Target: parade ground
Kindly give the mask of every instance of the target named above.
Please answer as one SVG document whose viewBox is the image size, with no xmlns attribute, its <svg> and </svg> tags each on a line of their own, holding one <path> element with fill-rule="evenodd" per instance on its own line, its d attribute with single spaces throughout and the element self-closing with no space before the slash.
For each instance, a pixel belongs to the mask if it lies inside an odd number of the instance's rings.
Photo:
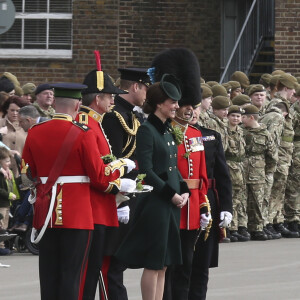
<svg viewBox="0 0 300 300">
<path fill-rule="evenodd" d="M 219 268 L 211 269 L 210 274 L 209 288 L 207 298 L 209 300 L 300 300 L 300 238 L 294 239 L 284 239 L 267 241 L 263 242 L 255 241 L 240 243 L 220 244 L 220 255 Z M 10 265 L 10 267 L 0 267 L 0 300 L 39 300 L 38 257 L 28 253 L 14 253 L 13 255 L 7 256 L 0 256 L 0 263 L 3 265 Z M 128 300 L 141 300 L 140 290 L 139 286 L 140 282 L 141 270 L 128 270 L 125 274 L 125 281 L 128 288 Z"/>
</svg>

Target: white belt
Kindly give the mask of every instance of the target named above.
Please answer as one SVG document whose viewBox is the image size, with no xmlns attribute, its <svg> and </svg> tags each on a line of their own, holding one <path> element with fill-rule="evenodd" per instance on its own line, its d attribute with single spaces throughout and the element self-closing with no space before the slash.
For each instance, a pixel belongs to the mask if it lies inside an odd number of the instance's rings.
<svg viewBox="0 0 300 300">
<path fill-rule="evenodd" d="M 88 183 L 90 182 L 90 178 L 87 176 L 61 176 L 56 180 L 55 184 L 73 183 Z M 48 177 L 40 177 L 42 184 L 45 184 L 47 181 Z"/>
<path fill-rule="evenodd" d="M 87 176 L 60 176 L 56 181 L 52 187 L 52 194 L 48 213 L 47 215 L 43 226 L 37 237 L 35 237 L 37 230 L 34 228 L 32 228 L 31 238 L 31 242 L 34 243 L 38 243 L 42 237 L 45 231 L 52 216 L 56 195 L 57 189 L 57 184 L 72 183 L 89 183 L 91 179 Z M 43 185 L 47 182 L 48 177 L 39 177 Z"/>
</svg>

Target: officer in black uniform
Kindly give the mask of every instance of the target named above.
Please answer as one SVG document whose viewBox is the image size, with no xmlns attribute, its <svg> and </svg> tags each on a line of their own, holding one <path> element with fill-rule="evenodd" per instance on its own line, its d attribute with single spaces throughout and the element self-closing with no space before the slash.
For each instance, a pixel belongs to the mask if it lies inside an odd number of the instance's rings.
<svg viewBox="0 0 300 300">
<path fill-rule="evenodd" d="M 202 300 L 206 299 L 207 287 L 209 276 L 209 268 L 218 267 L 219 247 L 219 242 L 223 235 L 225 229 L 219 227 L 220 219 L 220 212 L 224 211 L 232 213 L 232 186 L 229 172 L 225 157 L 220 134 L 213 130 L 208 129 L 198 125 L 197 118 L 190 123 L 201 131 L 205 152 L 207 175 L 209 182 L 209 187 L 207 195 L 211 206 L 211 213 L 213 221 L 209 236 L 205 242 L 204 239 L 204 233 L 201 233 L 195 245 L 195 252 L 193 258 L 192 274 L 190 280 L 189 300 Z"/>
<path fill-rule="evenodd" d="M 142 106 L 146 98 L 146 94 L 147 90 L 150 85 L 150 79 L 147 73 L 147 69 L 141 68 L 125 68 L 119 69 L 120 75 L 120 88 L 128 92 L 128 94 L 118 95 L 115 98 L 115 105 L 111 112 L 104 115 L 102 123 L 102 126 L 109 140 L 113 155 L 119 158 L 128 158 L 135 161 L 136 136 L 137 130 L 140 125 L 137 113 L 133 110 L 135 106 Z M 123 202 L 118 208 L 119 228 L 110 228 L 107 233 L 106 248 L 105 254 L 111 258 L 106 258 L 104 262 L 103 274 L 107 279 L 107 286 L 108 296 L 110 300 L 119 299 L 127 299 L 127 292 L 123 282 L 123 273 L 127 268 L 113 256 L 129 228 L 128 222 L 129 220 L 129 213 L 132 214 L 135 206 L 135 198 L 131 197 L 130 201 Z M 128 177 L 135 179 L 137 174 L 137 170 L 133 170 Z M 108 272 L 104 271 L 109 263 Z"/>
</svg>

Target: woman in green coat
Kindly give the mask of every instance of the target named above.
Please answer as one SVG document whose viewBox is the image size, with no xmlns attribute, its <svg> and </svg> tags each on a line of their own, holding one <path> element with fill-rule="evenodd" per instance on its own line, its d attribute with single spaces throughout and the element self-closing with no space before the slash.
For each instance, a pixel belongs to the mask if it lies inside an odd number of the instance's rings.
<svg viewBox="0 0 300 300">
<path fill-rule="evenodd" d="M 182 97 L 178 81 L 174 76 L 165 74 L 160 82 L 154 84 L 148 89 L 144 108 L 144 112 L 149 114 L 148 120 L 139 127 L 137 134 L 137 145 L 136 149 L 139 172 L 146 175 L 145 180 L 146 184 L 153 186 L 153 192 L 139 195 L 136 209 L 129 232 L 119 249 L 116 256 L 130 268 L 144 268 L 141 283 L 142 296 L 144 300 L 161 299 L 163 295 L 165 272 L 168 265 L 182 264 L 179 227 L 180 217 L 180 208 L 185 205 L 189 196 L 189 191 L 177 168 L 177 148 L 168 119 L 175 117 L 175 113 L 178 106 L 178 100 Z"/>
</svg>

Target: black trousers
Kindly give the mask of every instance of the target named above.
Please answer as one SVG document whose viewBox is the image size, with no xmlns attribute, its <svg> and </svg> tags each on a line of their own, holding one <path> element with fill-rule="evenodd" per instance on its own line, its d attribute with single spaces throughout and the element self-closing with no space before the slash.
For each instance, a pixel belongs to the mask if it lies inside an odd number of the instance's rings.
<svg viewBox="0 0 300 300">
<path fill-rule="evenodd" d="M 96 291 L 99 278 L 100 271 L 102 266 L 104 251 L 104 244 L 105 238 L 106 226 L 97 224 L 95 224 L 92 241 L 91 243 L 86 274 L 84 286 L 83 296 L 82 300 L 94 300 L 95 298 Z"/>
<path fill-rule="evenodd" d="M 193 268 L 193 276 L 191 276 L 190 287 L 189 295 L 188 300 L 205 300 L 206 298 L 208 281 L 209 277 L 209 269 L 207 268 Z"/>
<path fill-rule="evenodd" d="M 189 289 L 191 272 L 192 272 L 192 267 L 194 248 L 195 243 L 197 235 L 200 232 L 196 230 L 180 230 L 181 246 L 182 252 L 182 256 L 183 264 L 181 265 L 170 266 L 167 268 L 165 280 L 165 286 L 163 300 L 187 300 L 188 298 Z"/>
<path fill-rule="evenodd" d="M 40 280 L 41 300 L 78 300 L 79 289 L 87 260 L 92 236 L 92 231 L 88 230 L 70 229 L 56 229 L 52 228 L 46 230 L 44 235 L 39 244 L 39 268 Z"/>
<path fill-rule="evenodd" d="M 108 289 L 108 299 L 111 300 L 128 300 L 127 292 L 126 288 L 123 283 L 123 278 L 124 272 L 127 268 L 123 263 L 113 256 L 111 258 L 109 267 L 107 275 Z"/>
</svg>

